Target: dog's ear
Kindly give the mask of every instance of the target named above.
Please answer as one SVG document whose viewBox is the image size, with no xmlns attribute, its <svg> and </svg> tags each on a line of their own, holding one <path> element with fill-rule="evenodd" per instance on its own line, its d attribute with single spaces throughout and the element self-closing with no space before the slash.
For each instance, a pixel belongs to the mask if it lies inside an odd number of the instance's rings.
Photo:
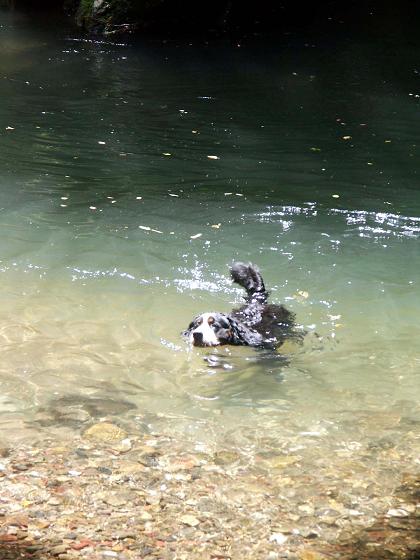
<svg viewBox="0 0 420 560">
<path fill-rule="evenodd" d="M 197 318 L 194 318 L 194 319 L 189 325 L 187 329 L 181 332 L 181 336 L 188 337 L 193 329 L 195 328 L 196 324 L 195 325 Z"/>
</svg>

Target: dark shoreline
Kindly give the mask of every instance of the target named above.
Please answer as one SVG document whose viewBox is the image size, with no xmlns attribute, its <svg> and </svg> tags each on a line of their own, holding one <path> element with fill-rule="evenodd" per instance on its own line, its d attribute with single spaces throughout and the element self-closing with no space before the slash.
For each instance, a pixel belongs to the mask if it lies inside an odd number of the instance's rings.
<svg viewBox="0 0 420 560">
<path fill-rule="evenodd" d="M 327 3 L 309 4 L 298 4 L 290 0 L 279 2 L 272 0 L 264 3 L 249 5 L 238 0 L 217 0 L 203 5 L 192 1 L 180 2 L 165 0 L 152 0 L 148 2 L 132 0 L 0 0 L 0 7 L 35 15 L 40 14 L 47 18 L 66 15 L 71 23 L 75 24 L 85 33 L 113 36 L 147 36 L 199 40 L 208 40 L 226 38 L 235 41 L 263 38 L 278 38 L 291 33 L 316 34 L 327 39 L 332 36 L 340 35 L 344 37 L 363 33 L 386 43 L 394 35 L 402 41 L 415 40 L 420 16 L 420 5 L 409 0 L 400 3 L 372 1 L 368 3 L 362 0 L 349 4 L 334 0 Z"/>
</svg>

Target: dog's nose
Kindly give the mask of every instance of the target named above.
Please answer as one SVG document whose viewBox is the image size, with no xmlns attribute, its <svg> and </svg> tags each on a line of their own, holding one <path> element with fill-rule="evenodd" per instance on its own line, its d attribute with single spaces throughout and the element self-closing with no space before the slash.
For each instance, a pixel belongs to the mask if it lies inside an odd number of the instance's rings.
<svg viewBox="0 0 420 560">
<path fill-rule="evenodd" d="M 201 332 L 193 332 L 193 337 L 195 345 L 196 344 L 202 344 L 203 342 L 203 333 Z"/>
</svg>

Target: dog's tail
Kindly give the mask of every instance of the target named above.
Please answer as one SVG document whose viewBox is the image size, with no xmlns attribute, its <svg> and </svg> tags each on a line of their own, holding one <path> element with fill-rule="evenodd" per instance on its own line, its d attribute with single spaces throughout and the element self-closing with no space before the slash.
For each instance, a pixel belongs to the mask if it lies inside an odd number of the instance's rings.
<svg viewBox="0 0 420 560">
<path fill-rule="evenodd" d="M 246 264 L 239 262 L 233 264 L 230 272 L 233 281 L 243 287 L 247 293 L 247 300 L 251 302 L 253 301 L 257 301 L 261 303 L 265 303 L 269 295 L 265 288 L 263 279 L 257 268 L 251 264 Z"/>
</svg>

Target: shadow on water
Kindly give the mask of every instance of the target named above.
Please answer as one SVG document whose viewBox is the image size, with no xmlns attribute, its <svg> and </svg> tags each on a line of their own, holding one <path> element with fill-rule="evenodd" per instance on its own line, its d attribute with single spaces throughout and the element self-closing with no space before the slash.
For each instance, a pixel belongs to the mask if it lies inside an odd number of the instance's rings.
<svg viewBox="0 0 420 560">
<path fill-rule="evenodd" d="M 55 426 L 65 426 L 76 429 L 89 422 L 104 417 L 120 416 L 136 408 L 134 404 L 126 400 L 107 397 L 94 396 L 86 397 L 79 395 L 65 395 L 51 400 L 44 406 L 38 408 L 34 422 L 37 425 L 42 427 Z"/>
</svg>

